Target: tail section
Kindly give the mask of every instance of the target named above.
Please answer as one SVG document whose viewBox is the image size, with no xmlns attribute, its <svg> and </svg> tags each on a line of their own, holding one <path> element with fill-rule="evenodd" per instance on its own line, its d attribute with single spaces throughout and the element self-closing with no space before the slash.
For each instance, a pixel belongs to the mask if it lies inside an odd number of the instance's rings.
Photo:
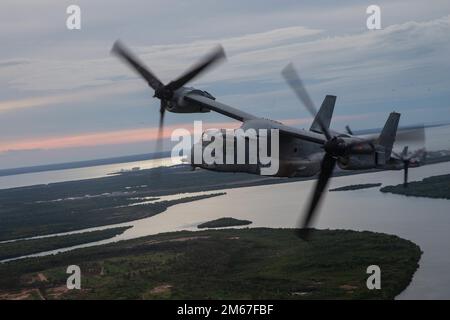
<svg viewBox="0 0 450 320">
<path fill-rule="evenodd" d="M 320 118 L 322 122 L 325 126 L 329 128 L 331 121 L 333 113 L 336 100 L 336 96 L 331 95 L 327 95 L 324 100 L 310 128 L 310 131 L 312 131 L 320 133 L 322 132 L 318 123 L 318 119 Z"/>
<path fill-rule="evenodd" d="M 385 155 L 386 159 L 390 158 L 393 146 L 396 136 L 398 125 L 400 118 L 400 113 L 392 112 L 389 116 L 380 135 L 378 139 L 378 144 L 384 147 L 385 151 Z"/>
</svg>

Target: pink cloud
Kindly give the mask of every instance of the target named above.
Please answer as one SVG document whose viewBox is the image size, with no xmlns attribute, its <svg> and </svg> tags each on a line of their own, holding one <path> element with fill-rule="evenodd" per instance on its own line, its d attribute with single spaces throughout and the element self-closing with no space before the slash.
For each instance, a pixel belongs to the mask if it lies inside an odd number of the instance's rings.
<svg viewBox="0 0 450 320">
<path fill-rule="evenodd" d="M 57 149 L 77 147 L 85 147 L 101 145 L 124 144 L 128 143 L 149 141 L 156 140 L 158 136 L 158 128 L 143 128 L 141 129 L 135 129 L 119 130 L 103 132 L 85 133 L 73 135 L 32 138 L 13 141 L 0 141 L 0 152 L 4 152 L 14 150 L 51 149 Z M 172 132 L 176 129 L 183 128 L 193 133 L 193 123 L 165 126 L 162 139 L 170 139 Z M 203 130 L 214 128 L 237 128 L 240 124 L 236 122 L 226 122 L 222 123 L 211 123 L 203 124 Z"/>
<path fill-rule="evenodd" d="M 118 130 L 102 132 L 85 133 L 72 135 L 31 138 L 13 141 L 0 141 L 0 152 L 4 152 L 12 150 L 52 149 L 59 149 L 77 147 L 85 147 L 103 145 L 108 145 L 132 143 L 156 140 L 158 136 L 158 128 L 142 128 L 138 129 L 134 129 Z M 172 132 L 176 129 L 183 128 L 193 133 L 193 123 L 185 123 L 176 125 L 166 126 L 163 133 L 163 139 L 170 139 Z M 215 128 L 225 128 L 230 129 L 240 127 L 240 122 L 226 122 L 203 123 L 203 130 Z M 281 120 L 285 125 L 310 125 L 312 118 L 298 118 L 294 119 Z M 353 120 L 357 120 L 366 118 L 370 115 L 356 115 L 354 116 L 337 116 L 332 120 L 340 122 L 349 122 Z"/>
</svg>

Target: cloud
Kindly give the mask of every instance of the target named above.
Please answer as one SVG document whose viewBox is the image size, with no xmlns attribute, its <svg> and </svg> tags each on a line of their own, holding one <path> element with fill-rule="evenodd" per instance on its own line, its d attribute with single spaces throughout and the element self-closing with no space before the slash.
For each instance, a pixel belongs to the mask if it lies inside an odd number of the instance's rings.
<svg viewBox="0 0 450 320">
<path fill-rule="evenodd" d="M 117 130 L 102 132 L 96 132 L 72 135 L 68 135 L 33 138 L 11 141 L 0 141 L 0 153 L 9 152 L 15 152 L 28 150 L 57 149 L 80 147 L 85 147 L 101 145 L 107 145 L 131 143 L 156 140 L 158 136 L 158 128 L 142 128 L 138 129 Z M 193 124 L 186 123 L 181 125 L 165 126 L 162 139 L 170 139 L 172 133 L 175 129 L 183 128 L 189 131 L 193 132 Z M 236 122 L 223 122 L 219 123 L 210 123 L 202 125 L 204 130 L 215 128 L 235 128 L 240 125 Z"/>
<path fill-rule="evenodd" d="M 271 83 L 280 83 L 279 71 L 290 60 L 298 61 L 302 71 L 310 79 L 321 82 L 331 79 L 341 87 L 355 83 L 364 78 L 370 81 L 381 76 L 390 76 L 422 66 L 434 67 L 449 66 L 446 58 L 449 51 L 448 35 L 450 31 L 449 16 L 428 22 L 411 22 L 391 26 L 379 31 L 368 31 L 358 34 L 329 37 L 320 30 L 296 26 L 214 40 L 199 40 L 188 43 L 139 47 L 132 48 L 165 82 L 172 79 L 205 54 L 215 44 L 222 43 L 228 53 L 229 59 L 227 64 L 199 79 L 199 84 L 212 86 L 214 83 L 256 81 L 263 81 Z M 108 85 L 119 79 L 134 76 L 133 72 L 112 57 L 106 57 L 102 59 L 64 60 L 33 60 L 30 65 L 17 67 L 8 83 L 14 88 L 24 90 L 71 90 L 86 87 Z"/>
<path fill-rule="evenodd" d="M 116 58 L 107 55 L 103 58 L 75 60 L 45 59 L 31 60 L 27 66 L 19 66 L 13 71 L 8 74 L 8 83 L 13 89 L 41 91 L 50 90 L 71 90 L 85 87 L 106 85 L 123 78 L 130 78 L 133 73 Z M 234 55 L 245 52 L 251 52 L 259 49 L 299 40 L 303 38 L 319 34 L 320 30 L 310 29 L 300 26 L 293 26 L 260 33 L 249 34 L 237 37 L 214 40 L 204 40 L 187 43 L 170 45 L 156 45 L 148 47 L 134 47 L 133 50 L 137 52 L 144 61 L 150 61 L 149 66 L 155 69 L 156 73 L 167 80 L 177 76 L 189 66 L 192 62 L 196 61 L 218 43 L 222 43 L 230 55 Z"/>
<path fill-rule="evenodd" d="M 80 134 L 23 139 L 12 141 L 0 140 L 0 153 L 14 153 L 33 150 L 48 150 L 109 145 L 118 145 L 149 141 L 155 141 L 158 137 L 158 128 L 141 128 L 137 129 L 117 130 L 102 132 L 95 132 Z M 202 130 L 217 129 L 235 129 L 240 126 L 240 122 L 231 121 L 227 122 L 222 122 L 202 123 Z M 165 126 L 162 137 L 163 140 L 169 140 L 174 131 L 181 128 L 193 133 L 193 123 L 183 123 L 175 125 Z M 293 126 L 302 125 L 309 125 L 312 121 L 311 117 L 306 118 L 284 119 L 283 123 Z M 333 122 L 341 122 L 348 123 L 348 121 L 359 120 L 369 117 L 371 115 L 359 115 L 355 116 L 337 116 L 333 118 Z"/>
<path fill-rule="evenodd" d="M 447 37 L 450 32 L 450 16 L 426 22 L 411 22 L 387 27 L 383 30 L 366 32 L 352 35 L 328 37 L 320 30 L 296 26 L 220 39 L 229 54 L 229 62 L 200 80 L 198 84 L 219 88 L 228 88 L 226 93 L 218 98 L 243 109 L 250 108 L 269 111 L 269 116 L 279 119 L 291 110 L 302 110 L 278 73 L 287 61 L 294 60 L 317 102 L 322 100 L 324 93 L 339 93 L 338 106 L 350 106 L 370 102 L 385 101 L 387 97 L 410 100 L 414 96 L 423 95 L 424 86 L 432 87 L 434 92 L 447 92 L 450 84 L 449 67 L 450 44 Z M 81 102 L 112 99 L 118 95 L 132 96 L 136 92 L 148 90 L 144 82 L 139 79 L 126 67 L 111 56 L 103 59 L 66 61 L 35 60 L 15 68 L 20 77 L 9 82 L 23 90 L 42 91 L 55 90 L 60 93 L 0 102 L 0 112 L 68 103 L 76 104 Z M 212 40 L 197 40 L 189 43 L 140 47 L 134 48 L 143 61 L 147 61 L 156 74 L 163 75 L 165 79 L 177 76 L 188 65 L 202 55 L 217 42 Z M 288 106 L 281 113 L 267 105 L 271 101 Z M 34 72 L 25 72 L 28 68 Z"/>
<path fill-rule="evenodd" d="M 30 62 L 27 60 L 11 60 L 9 61 L 4 61 L 0 62 L 0 68 L 4 68 L 14 66 L 27 64 Z"/>
<path fill-rule="evenodd" d="M 223 44 L 229 55 L 228 63 L 209 73 L 197 81 L 199 85 L 214 88 L 232 86 L 235 91 L 229 93 L 232 101 L 240 100 L 261 103 L 257 95 L 276 97 L 281 93 L 286 101 L 290 95 L 279 73 L 287 62 L 293 60 L 300 68 L 301 73 L 313 94 L 322 96 L 328 90 L 352 97 L 344 103 L 356 104 L 367 101 L 384 100 L 388 97 L 399 99 L 424 94 L 423 86 L 433 87 L 433 94 L 446 91 L 450 82 L 449 67 L 450 44 L 447 37 L 450 32 L 450 17 L 446 17 L 426 22 L 411 22 L 387 27 L 383 30 L 365 32 L 352 35 L 328 37 L 320 30 L 296 26 L 216 40 L 199 40 L 188 43 L 133 48 L 163 80 L 167 81 L 177 76 L 218 42 Z M 108 94 L 128 94 L 133 91 L 144 90 L 145 85 L 133 72 L 112 56 L 103 59 L 66 61 L 52 60 L 34 60 L 25 65 L 17 65 L 9 84 L 16 89 L 31 91 L 71 91 L 49 97 L 22 99 L 16 102 L 8 101 L 0 103 L 0 110 L 12 109 L 16 106 L 42 106 L 58 103 L 63 100 L 84 101 L 97 98 L 108 99 Z M 114 83 L 134 87 L 131 89 L 109 89 Z M 396 89 L 395 93 L 385 88 L 390 84 Z M 249 83 L 256 89 L 249 92 Z M 362 89 L 353 90 L 355 86 Z"/>
<path fill-rule="evenodd" d="M 28 98 L 0 101 L 0 112 L 13 111 L 18 109 L 39 107 L 62 104 L 70 102 L 73 103 L 78 103 L 95 100 L 95 99 L 103 97 L 110 97 L 116 95 L 130 94 L 137 91 L 142 90 L 142 87 L 128 83 L 122 84 L 113 83 L 112 85 L 93 87 L 81 90 L 43 96 L 37 96 Z"/>
<path fill-rule="evenodd" d="M 290 2 L 282 5 L 272 1 L 240 3 L 221 2 L 169 5 L 162 1 L 149 3 L 135 2 L 125 7 L 118 0 L 91 2 L 80 0 L 85 19 L 82 32 L 72 33 L 64 29 L 65 2 L 44 1 L 36 10 L 23 10 L 23 3 L 35 8 L 34 1 L 25 1 L 17 6 L 13 0 L 7 0 L 7 6 L 0 13 L 0 18 L 12 32 L 2 34 L 10 45 L 1 52 L 0 65 L 0 135 L 11 140 L 7 148 L 15 149 L 13 142 L 37 144 L 39 139 L 47 141 L 47 145 L 82 144 L 89 139 L 81 137 L 84 131 L 95 143 L 115 140 L 106 136 L 89 136 L 98 132 L 126 132 L 142 124 L 143 118 L 157 126 L 154 107 L 158 102 L 151 99 L 147 85 L 116 58 L 109 55 L 109 49 L 116 37 L 121 37 L 164 82 L 174 79 L 218 43 L 222 43 L 228 55 L 228 62 L 198 78 L 192 85 L 210 91 L 218 100 L 254 114 L 295 124 L 295 119 L 308 115 L 279 75 L 281 70 L 290 60 L 295 63 L 314 101 L 319 105 L 326 93 L 338 95 L 336 117 L 354 117 L 355 127 L 376 126 L 383 122 L 387 113 L 393 110 L 402 112 L 402 121 L 417 123 L 421 118 L 413 109 L 428 109 L 429 121 L 436 121 L 449 116 L 432 110 L 448 107 L 450 80 L 450 41 L 450 16 L 435 18 L 449 13 L 449 2 L 439 1 L 434 6 L 418 1 L 381 1 L 383 30 L 369 31 L 365 29 L 365 7 L 359 1 L 307 3 Z M 168 125 L 199 118 L 217 122 L 221 115 L 188 115 L 170 114 L 167 118 Z M 47 140 L 52 135 L 66 140 Z M 407 21 L 412 19 L 429 19 L 429 21 Z M 180 19 L 168 19 L 177 15 Z"/>
</svg>

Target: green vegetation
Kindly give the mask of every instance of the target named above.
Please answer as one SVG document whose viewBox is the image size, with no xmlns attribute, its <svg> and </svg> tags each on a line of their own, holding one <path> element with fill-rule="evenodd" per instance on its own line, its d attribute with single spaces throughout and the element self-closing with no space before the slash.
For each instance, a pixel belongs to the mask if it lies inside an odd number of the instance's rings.
<svg viewBox="0 0 450 320">
<path fill-rule="evenodd" d="M 122 233 L 131 226 L 127 226 L 125 227 L 120 227 L 101 230 L 61 236 L 56 236 L 38 239 L 22 240 L 12 242 L 0 243 L 0 260 L 3 260 L 28 255 L 40 252 L 49 251 L 61 248 L 69 247 L 85 243 L 93 242 L 111 238 Z"/>
<path fill-rule="evenodd" d="M 450 199 L 450 174 L 442 175 L 425 178 L 421 181 L 417 181 L 409 182 L 407 188 L 406 188 L 401 184 L 394 186 L 387 186 L 380 189 L 381 192 L 399 194 L 410 196 L 422 197 L 435 198 Z"/>
<path fill-rule="evenodd" d="M 376 187 L 378 187 L 382 185 L 381 183 L 371 183 L 367 184 L 358 184 L 345 186 L 332 189 L 328 190 L 331 191 L 348 191 L 364 189 Z"/>
<path fill-rule="evenodd" d="M 151 216 L 163 212 L 170 206 L 178 203 L 192 201 L 215 195 L 204 196 L 130 207 L 128 206 L 136 203 L 138 197 L 152 198 L 179 193 L 209 191 L 251 186 L 285 183 L 312 179 L 308 177 L 298 178 L 277 178 L 240 173 L 221 173 L 204 170 L 191 171 L 189 166 L 174 166 L 176 167 L 147 169 L 99 178 L 76 181 L 71 181 L 0 190 L 0 241 L 56 233 L 72 231 L 87 228 L 126 222 Z M 373 172 L 377 170 L 361 171 L 349 171 L 336 172 L 336 175 L 347 175 L 364 172 Z M 165 177 L 156 179 L 153 177 Z"/>
<path fill-rule="evenodd" d="M 175 167 L 147 169 L 99 178 L 76 181 L 71 181 L 0 190 L 0 241 L 5 240 L 78 230 L 82 228 L 87 228 L 126 222 L 151 216 L 163 212 L 170 206 L 174 204 L 202 199 L 209 196 L 203 196 L 132 207 L 127 206 L 137 203 L 136 198 L 151 198 L 181 193 L 220 190 L 224 189 L 291 182 L 310 179 L 311 178 L 278 178 L 240 173 L 222 173 L 200 170 L 191 171 L 190 166 L 175 166 Z M 338 172 L 339 175 L 353 172 Z"/>
<path fill-rule="evenodd" d="M 34 199 L 35 195 L 30 194 L 27 190 L 23 190 L 23 199 L 17 195 L 17 197 L 6 197 L 0 201 L 0 240 L 6 240 L 72 231 L 87 228 L 122 223 L 155 215 L 164 211 L 172 205 L 208 198 L 225 194 L 220 193 L 189 197 L 174 200 L 128 206 L 143 201 L 136 199 L 136 194 L 111 194 L 102 196 L 73 198 L 75 197 L 69 193 L 61 200 L 45 201 Z"/>
<path fill-rule="evenodd" d="M 246 220 L 241 220 L 229 217 L 226 217 L 222 218 L 206 222 L 198 225 L 198 228 L 202 229 L 203 228 L 215 228 L 226 227 L 239 226 L 248 225 L 252 223 L 252 221 Z"/>
<path fill-rule="evenodd" d="M 0 265 L 0 299 L 22 298 L 27 299 L 213 299 L 392 299 L 408 285 L 417 267 L 421 254 L 420 248 L 413 243 L 395 236 L 377 233 L 340 230 L 316 230 L 308 243 L 296 237 L 292 229 L 253 228 L 249 229 L 226 229 L 191 232 L 186 231 L 162 234 L 77 250 L 57 255 L 16 261 Z M 72 264 L 80 265 L 82 275 L 82 290 L 67 290 L 65 286 L 67 277 L 66 268 Z M 366 286 L 367 275 L 366 268 L 374 264 L 380 266 L 382 273 L 382 290 L 368 290 Z"/>
</svg>

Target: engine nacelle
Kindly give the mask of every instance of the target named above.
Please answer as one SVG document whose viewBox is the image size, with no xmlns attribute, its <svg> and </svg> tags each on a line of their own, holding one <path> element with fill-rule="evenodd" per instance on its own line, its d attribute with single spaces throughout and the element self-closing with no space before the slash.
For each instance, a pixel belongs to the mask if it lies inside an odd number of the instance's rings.
<svg viewBox="0 0 450 320">
<path fill-rule="evenodd" d="M 175 92 L 173 98 L 169 101 L 167 101 L 167 105 L 166 110 L 170 112 L 179 113 L 205 113 L 210 112 L 210 110 L 201 106 L 188 102 L 183 98 L 187 94 L 194 94 L 203 96 L 213 100 L 215 100 L 215 97 L 208 93 L 208 92 L 196 89 L 186 88 L 181 88 Z"/>
<path fill-rule="evenodd" d="M 385 151 L 383 147 L 377 146 L 373 152 L 365 154 L 354 154 L 347 156 L 339 157 L 338 161 L 338 165 L 341 169 L 346 170 L 359 170 L 376 168 L 383 167 L 387 164 L 388 160 L 386 157 Z"/>
<path fill-rule="evenodd" d="M 343 157 L 339 157 L 338 164 L 341 169 L 345 170 L 349 170 L 368 169 L 376 167 L 375 154 L 364 154 L 362 155 L 352 155 Z"/>
</svg>

